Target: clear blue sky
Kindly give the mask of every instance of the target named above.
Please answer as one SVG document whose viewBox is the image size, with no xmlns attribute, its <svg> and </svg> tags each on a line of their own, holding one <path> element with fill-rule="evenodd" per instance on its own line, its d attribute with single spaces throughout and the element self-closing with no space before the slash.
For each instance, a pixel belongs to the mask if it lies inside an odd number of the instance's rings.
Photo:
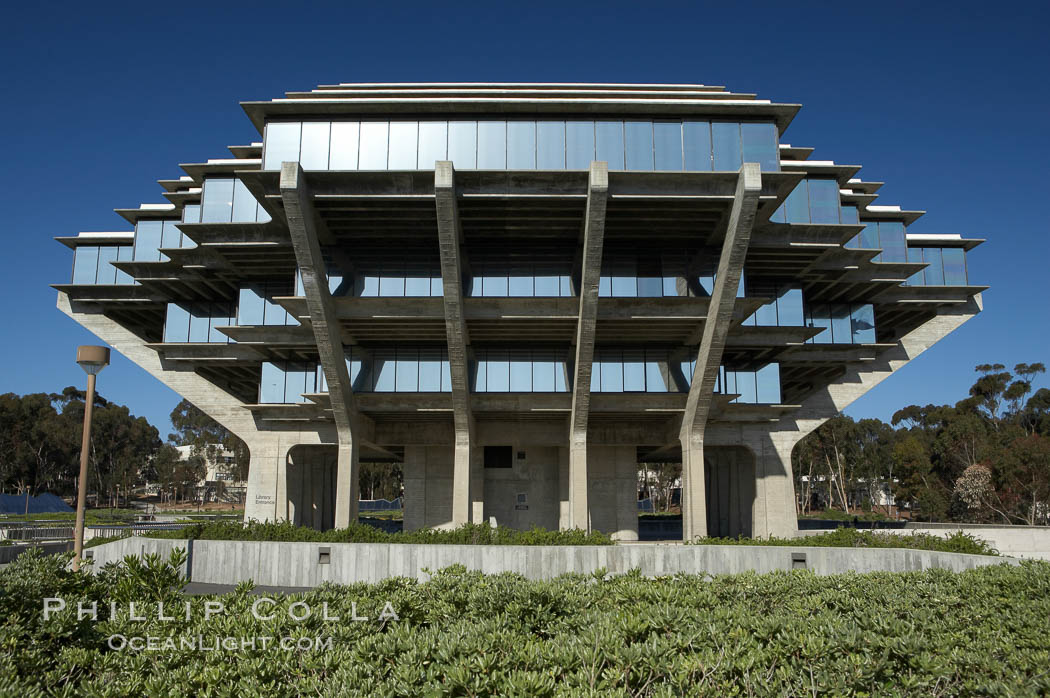
<svg viewBox="0 0 1050 698">
<path fill-rule="evenodd" d="M 887 419 L 900 405 L 956 401 L 965 395 L 976 363 L 1049 361 L 1047 173 L 1050 156 L 1048 81 L 1050 12 L 1046 3 L 873 3 L 616 3 L 315 3 L 222 2 L 185 6 L 157 3 L 19 3 L 8 7 L 0 56 L 4 80 L 2 188 L 6 221 L 0 279 L 5 307 L 0 392 L 56 391 L 85 379 L 74 363 L 74 346 L 97 340 L 57 310 L 51 283 L 69 281 L 72 254 L 52 236 L 128 228 L 111 209 L 164 201 L 154 180 L 179 176 L 176 164 L 226 156 L 225 146 L 260 139 L 237 102 L 276 97 L 323 83 L 358 81 L 575 81 L 706 83 L 804 106 L 783 140 L 816 148 L 815 158 L 863 165 L 862 178 L 887 182 L 878 202 L 929 211 L 910 231 L 988 238 L 970 257 L 970 280 L 987 285 L 985 312 L 854 404 L 849 414 Z M 166 435 L 177 395 L 119 355 L 99 379 L 102 393 L 147 417 Z"/>
</svg>

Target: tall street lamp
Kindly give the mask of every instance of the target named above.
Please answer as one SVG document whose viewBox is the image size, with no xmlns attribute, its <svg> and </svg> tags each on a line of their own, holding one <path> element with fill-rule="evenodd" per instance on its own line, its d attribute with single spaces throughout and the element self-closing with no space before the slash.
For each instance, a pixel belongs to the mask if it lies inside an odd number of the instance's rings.
<svg viewBox="0 0 1050 698">
<path fill-rule="evenodd" d="M 90 446 L 90 433 L 95 389 L 96 375 L 110 362 L 110 349 L 107 347 L 86 345 L 77 347 L 77 362 L 88 375 L 81 454 L 74 539 L 74 548 L 73 569 L 79 571 L 83 549 L 86 500 L 88 457 Z"/>
</svg>

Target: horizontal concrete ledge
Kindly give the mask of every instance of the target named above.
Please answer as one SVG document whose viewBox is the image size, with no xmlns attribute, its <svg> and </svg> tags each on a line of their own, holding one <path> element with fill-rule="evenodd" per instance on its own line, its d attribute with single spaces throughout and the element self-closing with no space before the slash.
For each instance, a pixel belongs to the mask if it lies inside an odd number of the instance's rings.
<svg viewBox="0 0 1050 698">
<path fill-rule="evenodd" d="M 885 533 L 903 535 L 922 533 L 945 538 L 958 532 L 964 533 L 987 542 L 1002 555 L 1010 557 L 1050 560 L 1050 527 L 1000 524 L 919 523 L 908 522 L 904 528 L 884 529 L 877 529 L 877 533 Z M 799 535 L 804 537 L 830 532 L 825 530 L 800 530 Z"/>
<path fill-rule="evenodd" d="M 567 573 L 591 573 L 603 568 L 613 575 L 638 569 L 645 577 L 678 574 L 724 574 L 799 569 L 808 569 L 820 574 L 886 571 L 900 572 L 936 569 L 963 571 L 994 564 L 1018 564 L 1017 559 L 904 549 L 867 549 L 803 547 L 648 545 L 583 546 L 483 546 L 461 545 L 324 543 L 182 540 L 133 537 L 91 548 L 96 568 L 129 555 L 158 553 L 165 557 L 175 548 L 188 549 L 187 576 L 193 582 L 212 584 L 236 584 L 247 579 L 264 586 L 314 587 L 326 582 L 340 583 L 375 582 L 399 576 L 425 581 L 437 570 L 459 564 L 470 570 L 493 574 L 513 572 L 531 579 L 549 579 Z"/>
</svg>

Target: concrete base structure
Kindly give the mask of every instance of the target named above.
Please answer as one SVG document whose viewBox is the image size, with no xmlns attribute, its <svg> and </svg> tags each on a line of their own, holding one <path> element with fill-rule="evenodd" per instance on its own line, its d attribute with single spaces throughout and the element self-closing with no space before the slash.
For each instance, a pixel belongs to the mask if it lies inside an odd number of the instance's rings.
<svg viewBox="0 0 1050 698">
<path fill-rule="evenodd" d="M 680 574 L 713 575 L 805 569 L 822 575 L 855 572 L 909 572 L 940 568 L 960 572 L 989 565 L 1019 564 L 1011 558 L 901 549 L 850 549 L 846 548 L 679 545 L 551 546 L 498 546 L 306 543 L 168 540 L 133 537 L 91 548 L 95 569 L 108 562 L 118 562 L 128 555 L 157 553 L 165 557 L 176 547 L 191 550 L 184 572 L 190 582 L 233 585 L 248 579 L 261 586 L 314 587 L 326 582 L 341 584 L 372 583 L 398 576 L 426 582 L 434 572 L 456 564 L 485 574 L 516 573 L 531 579 L 550 579 L 567 573 L 590 574 L 602 569 L 613 575 L 636 570 L 646 577 Z"/>
</svg>

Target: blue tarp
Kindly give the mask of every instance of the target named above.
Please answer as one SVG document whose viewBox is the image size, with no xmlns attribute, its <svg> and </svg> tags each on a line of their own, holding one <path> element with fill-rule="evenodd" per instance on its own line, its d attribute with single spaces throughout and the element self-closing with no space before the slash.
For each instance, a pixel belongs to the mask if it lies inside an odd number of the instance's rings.
<svg viewBox="0 0 1050 698">
<path fill-rule="evenodd" d="M 34 514 L 39 513 L 47 513 L 70 512 L 75 511 L 59 497 L 49 493 L 28 497 L 28 513 Z M 0 494 L 0 514 L 26 514 L 26 495 L 18 495 Z"/>
</svg>

